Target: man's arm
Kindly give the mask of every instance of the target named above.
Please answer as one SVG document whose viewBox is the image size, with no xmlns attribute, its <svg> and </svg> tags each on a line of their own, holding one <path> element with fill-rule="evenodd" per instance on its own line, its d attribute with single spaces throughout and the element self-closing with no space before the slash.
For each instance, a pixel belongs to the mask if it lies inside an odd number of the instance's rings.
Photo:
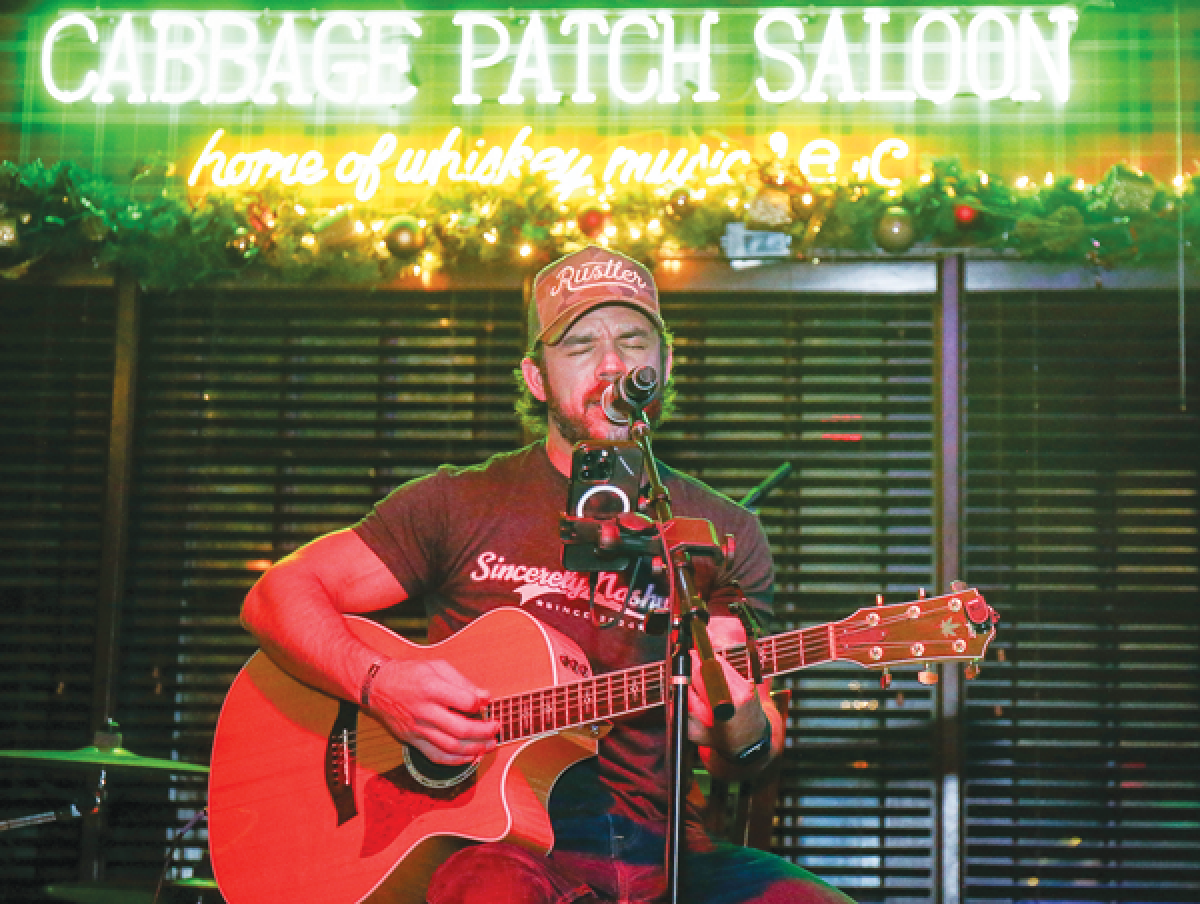
<svg viewBox="0 0 1200 904">
<path fill-rule="evenodd" d="M 399 739 L 414 746 L 433 761 L 450 765 L 470 762 L 494 748 L 497 725 L 477 718 L 488 699 L 487 691 L 468 681 L 447 662 L 411 662 L 384 658 L 349 632 L 344 615 L 383 609 L 406 600 L 408 594 L 384 564 L 353 530 L 342 530 L 316 540 L 273 565 L 251 589 L 242 609 L 242 621 L 272 660 L 295 678 L 337 697 L 359 703 L 365 679 L 375 663 L 382 661 L 371 682 L 369 711 Z"/>
</svg>

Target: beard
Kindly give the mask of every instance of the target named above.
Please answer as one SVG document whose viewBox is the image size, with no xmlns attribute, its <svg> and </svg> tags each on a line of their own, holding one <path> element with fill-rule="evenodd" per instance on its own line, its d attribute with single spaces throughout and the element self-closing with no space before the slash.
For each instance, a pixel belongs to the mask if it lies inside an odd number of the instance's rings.
<svg viewBox="0 0 1200 904">
<path fill-rule="evenodd" d="M 630 440 L 630 426 L 614 424 L 604 415 L 588 421 L 587 412 L 600 412 L 600 401 L 604 386 L 598 389 L 587 398 L 584 417 L 574 416 L 566 411 L 559 400 L 547 384 L 547 395 L 548 417 L 562 437 L 572 446 L 583 440 L 604 441 Z M 657 428 L 662 420 L 662 393 L 660 392 L 647 406 L 644 411 L 648 422 L 652 428 Z"/>
<path fill-rule="evenodd" d="M 572 446 L 583 440 L 613 441 L 629 439 L 629 426 L 612 424 L 607 418 L 590 423 L 583 417 L 574 416 L 566 412 L 557 397 L 548 390 L 547 394 L 548 416 L 560 435 Z M 593 405 L 590 399 L 586 410 L 598 411 L 599 395 L 597 395 Z"/>
</svg>

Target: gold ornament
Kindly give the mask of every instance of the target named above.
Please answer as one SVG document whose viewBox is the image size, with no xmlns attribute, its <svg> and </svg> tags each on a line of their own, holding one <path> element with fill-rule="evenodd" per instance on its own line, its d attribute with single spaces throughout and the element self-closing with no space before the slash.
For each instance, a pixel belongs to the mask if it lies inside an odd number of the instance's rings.
<svg viewBox="0 0 1200 904">
<path fill-rule="evenodd" d="M 911 212 L 901 206 L 893 206 L 886 209 L 880 218 L 875 233 L 876 241 L 883 250 L 893 253 L 901 253 L 911 248 L 915 240 L 915 227 Z"/>
<path fill-rule="evenodd" d="M 80 232 L 87 241 L 95 243 L 104 241 L 109 235 L 110 227 L 107 217 L 104 212 L 93 209 L 83 216 L 80 222 Z"/>
<path fill-rule="evenodd" d="M 1119 165 L 1110 170 L 1110 196 L 1113 206 L 1120 212 L 1126 213 L 1145 212 L 1149 210 L 1157 195 L 1158 188 L 1153 177 L 1135 170 L 1125 165 Z"/>
<path fill-rule="evenodd" d="M 759 191 L 746 210 L 745 219 L 748 225 L 763 227 L 780 227 L 789 225 L 792 221 L 791 211 L 792 199 L 784 190 L 764 188 Z"/>
<path fill-rule="evenodd" d="M 340 205 L 313 225 L 313 230 L 323 246 L 330 250 L 342 250 L 350 247 L 366 237 L 366 228 L 362 221 L 356 219 L 351 205 Z"/>
<path fill-rule="evenodd" d="M 427 239 L 419 220 L 411 215 L 404 214 L 393 217 L 384 227 L 384 241 L 389 252 L 395 257 L 403 259 L 415 255 L 425 247 Z"/>
</svg>

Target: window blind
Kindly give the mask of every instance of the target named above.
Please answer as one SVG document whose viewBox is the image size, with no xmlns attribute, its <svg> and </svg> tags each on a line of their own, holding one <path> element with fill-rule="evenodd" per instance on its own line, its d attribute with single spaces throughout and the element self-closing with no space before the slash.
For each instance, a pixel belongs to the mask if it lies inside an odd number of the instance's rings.
<svg viewBox="0 0 1200 904">
<path fill-rule="evenodd" d="M 115 303 L 111 291 L 5 286 L 0 294 L 0 520 L 0 749 L 71 749 L 88 745 L 97 581 L 112 386 Z M 78 874 L 79 825 L 58 823 L 0 833 L 0 899 L 19 901 L 46 883 Z M 84 774 L 33 761 L 5 759 L 0 767 L 0 819 L 12 819 L 66 807 L 87 790 Z"/>
<path fill-rule="evenodd" d="M 680 415 L 664 427 L 656 446 L 661 457 L 739 499 L 786 460 L 794 464 L 794 475 L 763 503 L 761 517 L 775 553 L 777 630 L 790 630 L 845 617 L 883 593 L 890 603 L 912 598 L 932 581 L 932 300 L 931 296 L 772 293 L 738 295 L 674 295 L 664 298 L 664 317 L 676 333 Z M 890 692 L 880 691 L 878 674 L 853 666 L 827 666 L 795 674 L 779 683 L 794 688 L 787 763 L 777 813 L 776 851 L 840 886 L 861 902 L 927 900 L 932 889 L 933 795 L 930 754 L 931 698 L 910 672 L 898 674 Z"/>
<path fill-rule="evenodd" d="M 1178 299 L 1165 291 L 973 294 L 967 302 L 968 390 L 965 557 L 969 578 L 981 585 L 1003 617 L 998 653 L 1004 660 L 987 665 L 968 698 L 967 899 L 972 901 L 1185 902 L 1200 900 L 1200 635 L 1196 624 L 1198 577 L 1197 385 L 1192 368 L 1185 411 L 1180 409 Z M 1195 349 L 1194 307 L 1189 346 Z"/>
</svg>

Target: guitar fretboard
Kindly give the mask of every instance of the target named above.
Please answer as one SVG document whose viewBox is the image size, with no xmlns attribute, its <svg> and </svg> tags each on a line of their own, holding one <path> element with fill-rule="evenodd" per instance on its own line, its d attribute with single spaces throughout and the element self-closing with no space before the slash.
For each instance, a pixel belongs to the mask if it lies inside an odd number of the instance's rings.
<svg viewBox="0 0 1200 904">
<path fill-rule="evenodd" d="M 484 717 L 497 720 L 501 727 L 498 738 L 501 743 L 529 738 L 620 716 L 662 705 L 666 702 L 668 684 L 666 663 L 658 662 L 563 685 L 558 685 L 495 700 L 485 709 Z M 773 676 L 834 660 L 832 623 L 768 637 L 757 641 L 763 676 Z M 744 645 L 718 651 L 743 677 L 750 677 L 748 651 Z"/>
</svg>

